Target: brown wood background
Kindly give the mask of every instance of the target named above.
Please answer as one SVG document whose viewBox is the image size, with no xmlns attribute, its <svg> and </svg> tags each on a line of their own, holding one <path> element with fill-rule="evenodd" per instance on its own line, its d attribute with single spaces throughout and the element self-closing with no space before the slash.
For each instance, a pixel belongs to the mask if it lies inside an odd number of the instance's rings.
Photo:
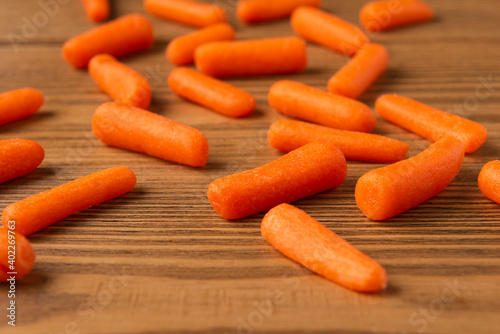
<svg viewBox="0 0 500 334">
<path fill-rule="evenodd" d="M 28 86 L 41 89 L 47 100 L 41 111 L 29 118 L 0 128 L 0 139 L 21 137 L 38 141 L 46 150 L 46 159 L 33 174 L 0 185 L 0 207 L 90 173 L 117 165 L 129 166 L 138 176 L 137 189 L 124 196 L 74 215 L 30 237 L 38 257 L 34 271 L 17 285 L 17 328 L 6 325 L 7 285 L 0 285 L 0 333 L 432 333 L 498 333 L 500 326 L 500 206 L 483 197 L 477 186 L 477 176 L 483 164 L 500 156 L 500 13 L 497 0 L 428 0 L 438 13 L 433 22 L 370 36 L 387 47 L 392 57 L 389 70 L 360 100 L 372 106 L 381 93 L 400 93 L 436 107 L 466 116 L 487 126 L 490 138 L 482 148 L 465 158 L 463 169 L 453 183 L 436 198 L 385 223 L 370 222 L 357 208 L 353 197 L 356 180 L 364 173 L 381 165 L 350 162 L 347 179 L 341 187 L 294 203 L 385 266 L 389 275 L 389 288 L 380 294 L 366 295 L 349 291 L 313 274 L 275 251 L 260 235 L 261 214 L 235 222 L 225 221 L 214 212 L 206 197 L 207 186 L 216 178 L 262 165 L 282 155 L 267 145 L 266 132 L 272 121 L 282 117 L 268 107 L 265 96 L 271 84 L 284 77 L 263 77 L 228 80 L 254 94 L 259 103 L 254 115 L 245 119 L 230 119 L 177 98 L 167 87 L 166 78 L 173 66 L 165 60 L 164 49 L 169 40 L 194 29 L 152 18 L 156 34 L 156 44 L 150 51 L 123 59 L 150 79 L 154 92 L 152 111 L 200 129 L 210 142 L 210 160 L 205 168 L 195 169 L 102 145 L 91 133 L 91 118 L 96 106 L 108 100 L 85 71 L 75 70 L 61 59 L 61 44 L 70 37 L 90 28 L 79 0 L 0 1 L 0 92 Z M 324 89 L 328 79 L 347 59 L 321 47 L 308 44 L 309 66 L 304 72 L 285 77 Z M 251 26 L 235 22 L 234 0 L 218 0 L 227 9 L 240 39 L 289 35 L 293 33 L 287 20 Z M 410 157 L 427 147 L 429 142 L 380 120 L 374 132 L 402 140 L 410 144 Z M 323 8 L 354 23 L 364 0 L 324 1 Z M 113 18 L 130 12 L 143 12 L 141 0 L 113 1 Z M 15 34 L 22 37 L 26 22 L 38 23 L 37 29 L 24 31 L 25 42 L 15 50 L 8 39 Z M 55 3 L 50 16 L 44 16 L 40 3 Z M 446 287 L 451 283 L 459 286 L 454 294 Z"/>
</svg>

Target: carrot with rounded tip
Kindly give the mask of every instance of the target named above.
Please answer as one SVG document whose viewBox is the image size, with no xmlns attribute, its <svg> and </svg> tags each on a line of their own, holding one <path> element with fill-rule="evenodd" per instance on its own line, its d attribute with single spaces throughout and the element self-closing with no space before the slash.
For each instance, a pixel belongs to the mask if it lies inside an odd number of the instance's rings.
<svg viewBox="0 0 500 334">
<path fill-rule="evenodd" d="M 226 12 L 221 6 L 213 4 L 190 0 L 144 0 L 144 6 L 146 11 L 151 14 L 160 18 L 176 22 L 187 25 L 198 27 L 205 27 L 214 24 L 226 21 Z"/>
<path fill-rule="evenodd" d="M 282 37 L 280 38 L 271 38 L 240 41 L 236 41 L 214 42 L 202 45 L 195 50 L 195 64 L 199 71 L 206 74 L 217 77 L 246 76 L 285 74 L 297 72 L 303 70 L 307 64 L 306 44 L 302 39 L 295 37 Z"/>
<path fill-rule="evenodd" d="M 5 140 L 0 140 L 0 183 L 20 177 L 32 172 L 40 165 L 44 158 L 45 154 L 44 150 L 41 145 L 34 141 L 21 139 L 9 139 Z"/>
<path fill-rule="evenodd" d="M 486 197 L 499 204 L 500 204 L 500 161 L 496 160 L 497 161 L 491 161 L 484 165 L 479 175 L 478 180 L 478 184 L 481 191 Z"/>
<path fill-rule="evenodd" d="M 305 212 L 289 204 L 282 204 L 273 208 L 264 216 L 261 226 L 261 235 L 281 253 L 312 271 L 339 285 L 358 292 L 374 292 L 387 288 L 387 274 L 384 268 L 374 260 L 360 251 L 345 240 L 320 223 Z"/>
<path fill-rule="evenodd" d="M 356 26 L 338 17 L 313 7 L 306 6 L 302 6 L 294 10 L 291 17 L 291 23 L 292 27 L 297 34 L 307 40 L 321 45 L 333 50 L 350 56 L 354 54 L 365 45 L 370 42 L 368 36 Z"/>
<path fill-rule="evenodd" d="M 388 67 L 389 57 L 387 50 L 383 45 L 371 43 L 360 49 L 353 58 L 333 76 L 330 79 L 328 83 L 328 90 L 329 92 L 355 99 L 362 95 L 377 79 Z"/>
<path fill-rule="evenodd" d="M 136 107 L 146 109 L 150 106 L 152 89 L 147 79 L 141 74 L 118 60 L 112 56 L 107 54 L 101 54 L 93 57 L 89 63 L 89 73 L 93 79 L 103 91 L 107 93 L 112 99 L 118 102 L 122 102 Z"/>
<path fill-rule="evenodd" d="M 207 138 L 198 130 L 154 113 L 122 103 L 111 102 L 100 105 L 94 113 L 92 124 L 93 133 L 100 140 L 108 145 L 137 152 L 143 153 L 166 160 L 194 167 L 202 167 L 207 163 L 209 150 Z"/>
<path fill-rule="evenodd" d="M 241 0 L 237 2 L 236 10 L 236 14 L 239 20 L 248 23 L 256 23 L 284 18 L 290 16 L 294 9 L 300 6 L 308 6 L 319 7 L 321 3 L 321 0 L 275 0 L 271 1 L 265 0 Z"/>
<path fill-rule="evenodd" d="M 62 50 L 64 59 L 70 64 L 76 68 L 86 68 L 91 58 L 96 55 L 101 54 L 109 54 L 116 57 L 121 57 L 145 50 L 152 46 L 154 42 L 153 29 L 149 21 L 143 15 L 137 14 L 129 14 L 87 31 L 68 40 L 63 46 Z"/>
<path fill-rule="evenodd" d="M 306 145 L 291 152 L 276 160 L 258 168 L 227 176 L 214 181 L 210 185 L 208 191 L 208 199 L 217 213 L 227 219 L 237 219 L 252 215 L 269 209 L 281 203 L 291 202 L 336 187 L 342 184 L 346 177 L 347 167 L 345 159 L 342 153 L 333 143 L 318 141 Z"/>
<path fill-rule="evenodd" d="M 108 19 L 110 13 L 110 9 L 109 0 L 82 0 L 87 16 L 91 21 L 96 22 L 100 22 L 104 21 Z"/>
<path fill-rule="evenodd" d="M 419 154 L 411 158 L 388 166 L 373 170 L 363 175 L 356 184 L 355 195 L 356 202 L 361 211 L 369 218 L 376 221 L 385 220 L 402 213 L 424 202 L 440 193 L 449 185 L 461 169 L 465 151 L 463 143 L 452 137 L 447 137 L 438 141 Z"/>
<path fill-rule="evenodd" d="M 16 232 L 16 225 L 14 221 L 11 221 L 6 228 L 0 228 L 0 282 L 14 282 L 21 279 L 34 268 L 35 258 L 35 253 L 29 241 L 22 235 Z"/>
<path fill-rule="evenodd" d="M 6 229 L 10 221 L 15 221 L 16 232 L 26 236 L 38 231 L 70 215 L 122 195 L 134 189 L 136 184 L 136 177 L 134 173 L 126 167 L 115 167 L 95 173 L 86 176 L 38 194 L 32 196 L 10 205 L 5 208 L 2 214 L 2 223 Z"/>
<path fill-rule="evenodd" d="M 369 132 L 376 126 L 376 117 L 370 108 L 361 102 L 338 95 L 329 93 L 319 89 L 297 82 L 286 80 L 276 82 L 270 89 L 268 96 L 268 101 L 270 106 L 282 114 L 327 126 L 339 129 L 363 132 Z"/>
<path fill-rule="evenodd" d="M 23 88 L 5 92 L 0 95 L 0 126 L 28 117 L 38 111 L 44 103 L 44 97 L 40 91 L 32 88 Z"/>
<path fill-rule="evenodd" d="M 386 120 L 429 140 L 434 142 L 444 137 L 453 137 L 460 140 L 465 144 L 465 153 L 471 153 L 475 151 L 486 141 L 488 133 L 486 128 L 482 125 L 476 122 L 426 105 L 406 97 L 393 94 L 394 95 L 383 95 L 377 99 L 375 107 L 379 115 Z"/>
</svg>

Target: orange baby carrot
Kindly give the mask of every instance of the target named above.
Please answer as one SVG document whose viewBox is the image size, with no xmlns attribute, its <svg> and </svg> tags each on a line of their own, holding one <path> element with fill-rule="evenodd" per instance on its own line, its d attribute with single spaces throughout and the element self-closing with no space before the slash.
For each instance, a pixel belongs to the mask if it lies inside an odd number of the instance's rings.
<svg viewBox="0 0 500 334">
<path fill-rule="evenodd" d="M 9 123 L 28 117 L 38 111 L 44 103 L 44 98 L 41 92 L 38 90 L 30 88 L 19 89 L 10 91 L 0 94 L 0 126 Z"/>
<path fill-rule="evenodd" d="M 134 173 L 126 167 L 115 167 L 95 173 L 86 176 L 38 194 L 32 196 L 10 205 L 5 208 L 2 214 L 2 223 L 6 229 L 9 221 L 15 221 L 16 232 L 26 236 L 38 231 L 72 214 L 122 195 L 134 189 L 136 184 L 136 177 Z"/>
<path fill-rule="evenodd" d="M 35 253 L 29 241 L 22 235 L 15 232 L 15 222 L 13 221 L 8 223 L 6 228 L 0 228 L 0 282 L 9 282 L 12 284 L 21 279 L 33 269 L 35 261 Z"/>
<path fill-rule="evenodd" d="M 295 37 L 283 37 L 281 38 L 273 38 L 238 41 L 212 42 L 198 47 L 195 52 L 195 62 L 199 71 L 212 76 L 219 77 L 285 74 L 297 72 L 305 68 L 307 64 L 306 45 L 302 39 Z"/>
<path fill-rule="evenodd" d="M 407 144 L 394 139 L 378 135 L 360 132 L 340 130 L 294 120 L 283 119 L 274 122 L 271 126 L 268 133 L 268 141 L 271 146 L 283 152 L 289 152 L 309 143 L 314 141 L 321 140 L 329 141 L 336 145 L 343 153 L 347 160 L 354 160 L 385 163 L 393 163 L 404 159 L 409 149 Z"/>
<path fill-rule="evenodd" d="M 270 106 L 282 114 L 294 117 L 338 129 L 363 132 L 369 132 L 376 126 L 376 117 L 370 108 L 361 102 L 338 95 L 329 93 L 316 88 L 292 81 L 282 80 L 274 84 L 270 89 L 268 96 L 268 101 Z"/>
<path fill-rule="evenodd" d="M 118 102 L 122 102 L 136 107 L 145 109 L 149 108 L 151 100 L 151 86 L 145 77 L 125 64 L 118 61 L 113 56 L 106 54 L 101 54 L 93 57 L 89 63 L 89 72 L 91 76 L 101 89 L 109 95 L 113 99 Z"/>
<path fill-rule="evenodd" d="M 110 12 L 109 0 L 82 0 L 86 13 L 89 19 L 94 22 L 101 22 L 107 20 L 109 16 Z"/>
<path fill-rule="evenodd" d="M 306 5 L 308 6 L 319 7 L 321 3 L 321 0 L 275 0 L 271 1 L 265 0 L 241 0 L 237 2 L 236 13 L 239 20 L 249 23 L 256 23 L 284 18 L 290 16 L 294 9 L 300 6 Z"/>
<path fill-rule="evenodd" d="M 481 191 L 485 196 L 494 201 L 500 204 L 500 161 L 496 160 L 497 161 L 491 161 L 484 165 L 479 175 L 478 180 L 479 187 Z"/>
<path fill-rule="evenodd" d="M 462 142 L 452 137 L 447 137 L 438 141 L 419 154 L 411 158 L 388 166 L 373 170 L 363 175 L 356 184 L 355 193 L 356 202 L 361 211 L 370 219 L 379 221 L 388 219 L 406 211 L 435 196 L 445 189 L 458 173 L 461 168 L 464 156 L 464 146 Z"/>
<path fill-rule="evenodd" d="M 176 22 L 187 25 L 198 27 L 205 27 L 214 24 L 226 21 L 226 11 L 220 6 L 213 4 L 190 0 L 144 0 L 144 6 L 147 12 L 160 18 Z"/>
<path fill-rule="evenodd" d="M 387 68 L 389 61 L 389 56 L 385 47 L 379 44 L 372 43 L 366 45 L 358 51 L 354 57 L 331 78 L 328 83 L 328 88 L 329 92 L 345 96 L 351 98 L 356 99 L 364 93 L 377 79 Z"/>
<path fill-rule="evenodd" d="M 374 260 L 366 255 L 303 211 L 289 204 L 282 204 L 273 208 L 264 216 L 261 226 L 261 235 L 281 253 L 304 266 L 310 270 L 326 278 L 331 281 L 349 289 L 360 292 L 374 292 L 384 289 L 387 285 L 387 274 L 384 268 Z"/>
<path fill-rule="evenodd" d="M 487 130 L 483 125 L 456 115 L 434 108 L 405 97 L 397 95 L 383 95 L 377 99 L 375 107 L 379 115 L 386 120 L 410 131 L 422 137 L 434 142 L 446 136 L 453 137 L 460 140 L 465 144 L 465 153 L 471 153 L 478 149 L 487 139 Z"/>
<path fill-rule="evenodd" d="M 93 132 L 97 138 L 108 145 L 137 152 L 143 153 L 166 160 L 194 167 L 201 167 L 205 165 L 208 159 L 208 142 L 205 136 L 198 130 L 153 113 L 121 103 L 103 103 L 94 113 L 92 124 Z"/>
<path fill-rule="evenodd" d="M 342 153 L 333 143 L 318 141 L 306 145 L 285 155 L 279 159 L 257 168 L 221 178 L 212 182 L 208 190 L 208 199 L 217 213 L 227 219 L 237 219 L 252 215 L 269 209 L 279 204 L 291 202 L 338 186 L 343 183 L 347 172 L 347 167 L 345 159 Z"/>
<path fill-rule="evenodd" d="M 145 50 L 152 46 L 154 42 L 153 30 L 151 25 L 145 17 L 139 14 L 129 14 L 83 33 L 68 40 L 63 46 L 62 50 L 64 59 L 70 64 L 77 68 L 86 68 L 91 58 L 96 55 L 105 53 L 117 57 L 121 57 Z"/>
<path fill-rule="evenodd" d="M 294 11 L 291 17 L 291 23 L 294 30 L 298 35 L 310 41 L 324 46 L 333 50 L 349 56 L 355 54 L 361 48 L 369 42 L 368 36 L 357 27 L 350 23 L 345 21 L 338 17 L 313 7 L 305 6 L 301 6 Z"/>
<path fill-rule="evenodd" d="M 431 20 L 434 16 L 434 12 L 432 8 L 423 1 L 415 0 L 391 0 L 387 1 L 378 1 L 370 2 L 363 6 L 360 12 L 360 20 L 365 29 L 372 32 L 376 32 L 412 24 Z"/>
<path fill-rule="evenodd" d="M 45 155 L 44 149 L 35 141 L 20 139 L 8 139 L 6 140 L 0 140 L 0 183 L 20 177 L 32 172 L 38 167 L 43 160 Z"/>
</svg>

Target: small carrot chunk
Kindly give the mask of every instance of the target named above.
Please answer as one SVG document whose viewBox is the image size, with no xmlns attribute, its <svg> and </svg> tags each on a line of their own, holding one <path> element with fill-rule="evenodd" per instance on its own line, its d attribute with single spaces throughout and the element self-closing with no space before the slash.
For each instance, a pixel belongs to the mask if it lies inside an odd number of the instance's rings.
<svg viewBox="0 0 500 334">
<path fill-rule="evenodd" d="M 82 0 L 87 16 L 91 21 L 96 22 L 100 22 L 104 21 L 108 19 L 110 13 L 110 9 L 109 0 Z"/>
<path fill-rule="evenodd" d="M 38 111 L 44 103 L 44 97 L 40 91 L 32 88 L 24 88 L 10 91 L 0 94 L 0 126 L 28 117 Z"/>
<path fill-rule="evenodd" d="M 306 6 L 319 7 L 321 3 L 321 0 L 275 0 L 271 1 L 265 0 L 241 0 L 237 2 L 236 10 L 236 14 L 239 20 L 248 23 L 255 23 L 285 18 L 291 15 L 294 9 L 300 6 Z"/>
<path fill-rule="evenodd" d="M 500 161 L 496 160 L 495 161 L 491 161 L 484 165 L 479 175 L 478 180 L 479 187 L 481 191 L 486 197 L 499 204 L 500 204 Z"/>
<path fill-rule="evenodd" d="M 16 233 L 16 222 L 12 221 L 4 228 L 0 228 L 0 282 L 12 282 L 7 280 L 15 277 L 15 281 L 20 280 L 34 268 L 35 258 L 35 253 L 29 241 L 24 236 L 19 233 Z"/>
<path fill-rule="evenodd" d="M 41 145 L 34 141 L 21 139 L 9 139 L 5 140 L 0 140 L 0 183 L 20 177 L 32 172 L 40 165 L 44 158 L 45 154 L 44 150 Z"/>
<path fill-rule="evenodd" d="M 226 21 L 226 12 L 221 6 L 192 0 L 144 0 L 144 7 L 147 12 L 162 19 L 168 20 L 195 27 L 205 27 L 214 24 Z"/>
</svg>

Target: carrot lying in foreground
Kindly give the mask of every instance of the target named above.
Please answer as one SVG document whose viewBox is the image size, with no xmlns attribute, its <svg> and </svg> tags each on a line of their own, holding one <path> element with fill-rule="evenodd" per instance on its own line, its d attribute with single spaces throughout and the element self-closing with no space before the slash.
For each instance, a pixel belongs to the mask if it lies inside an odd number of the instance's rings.
<svg viewBox="0 0 500 334">
<path fill-rule="evenodd" d="M 489 162 L 483 166 L 479 175 L 478 180 L 479 187 L 481 191 L 486 197 L 499 204 L 500 204 L 500 161 L 497 160 Z"/>
<path fill-rule="evenodd" d="M 261 167 L 224 177 L 214 181 L 210 185 L 208 191 L 208 199 L 217 213 L 227 219 L 237 219 L 249 216 L 269 209 L 279 204 L 294 201 L 341 185 L 346 177 L 347 167 L 345 159 L 341 151 L 332 143 L 319 141 L 311 143 L 291 152 L 276 160 Z"/>
<path fill-rule="evenodd" d="M 28 117 L 38 111 L 44 103 L 44 97 L 40 91 L 32 88 L 24 88 L 10 91 L 0 94 L 0 126 Z"/>
<path fill-rule="evenodd" d="M 146 50 L 153 45 L 154 39 L 152 26 L 146 18 L 139 14 L 129 14 L 102 25 L 69 39 L 63 46 L 62 50 L 64 59 L 70 64 L 76 68 L 86 68 L 91 58 L 96 55 L 101 54 L 109 54 L 116 57 L 121 57 Z"/>
<path fill-rule="evenodd" d="M 460 140 L 465 144 L 465 153 L 471 153 L 475 151 L 486 141 L 488 133 L 486 128 L 482 125 L 478 123 L 464 118 L 426 105 L 411 99 L 397 95 L 383 95 L 377 99 L 375 107 L 379 115 L 386 120 L 395 124 L 420 136 L 434 142 L 444 137 L 453 137 Z"/>
<path fill-rule="evenodd" d="M 9 139 L 5 140 L 0 140 L 0 183 L 20 177 L 32 172 L 40 165 L 44 158 L 45 154 L 44 150 L 41 145 L 34 141 L 21 139 Z"/>
<path fill-rule="evenodd" d="M 150 106 L 152 90 L 150 85 L 145 77 L 125 64 L 120 62 L 112 56 L 107 54 L 101 54 L 93 57 L 89 63 L 89 73 L 93 79 L 103 91 L 107 93 L 112 99 L 118 102 L 122 102 L 136 107 L 146 109 Z"/>
<path fill-rule="evenodd" d="M 100 22 L 104 21 L 108 19 L 110 13 L 110 9 L 109 0 L 82 0 L 86 13 L 89 19 L 94 22 Z"/>
<path fill-rule="evenodd" d="M 10 221 L 5 228 L 0 228 L 0 282 L 10 282 L 15 284 L 16 281 L 21 279 L 33 269 L 35 261 L 35 253 L 29 241 L 22 235 L 16 232 L 16 225 L 14 221 Z"/>
<path fill-rule="evenodd" d="M 199 71 L 206 74 L 217 77 L 248 76 L 282 74 L 287 74 L 297 72 L 303 70 L 307 64 L 306 44 L 302 39 L 295 37 L 282 37 L 280 38 L 271 38 L 240 41 L 234 41 L 216 42 L 205 44 L 197 48 L 195 52 L 195 64 Z"/>
<path fill-rule="evenodd" d="M 264 216 L 261 226 L 261 235 L 280 252 L 314 272 L 326 278 L 331 281 L 349 289 L 360 292 L 374 292 L 384 289 L 387 285 L 387 274 L 384 268 L 374 260 L 366 255 L 303 211 L 289 204 L 282 204 L 273 208 Z"/>
<path fill-rule="evenodd" d="M 464 156 L 464 146 L 462 142 L 452 137 L 447 137 L 438 141 L 421 153 L 411 158 L 388 166 L 373 170 L 363 175 L 356 184 L 355 195 L 357 205 L 368 218 L 379 221 L 388 219 L 404 212 L 435 196 L 445 189 L 460 171 Z"/>
<path fill-rule="evenodd" d="M 100 140 L 108 145 L 137 152 L 143 153 L 166 160 L 194 167 L 202 167 L 207 163 L 209 150 L 207 138 L 198 130 L 145 110 L 120 103 L 104 103 L 96 109 L 92 122 L 92 128 L 95 136 Z"/>
<path fill-rule="evenodd" d="M 268 100 L 270 106 L 277 111 L 283 114 L 330 127 L 346 130 L 364 132 L 369 132 L 376 126 L 376 117 L 370 108 L 361 102 L 338 95 L 329 93 L 319 89 L 296 82 L 287 80 L 283 80 L 276 83 L 269 89 Z"/>
<path fill-rule="evenodd" d="M 314 141 L 321 140 L 329 141 L 336 145 L 343 153 L 347 160 L 354 160 L 371 162 L 390 163 L 396 162 L 404 159 L 409 149 L 407 144 L 395 139 L 373 134 L 359 132 L 340 130 L 294 120 L 283 119 L 274 122 L 271 126 L 268 133 L 268 141 L 271 146 L 283 152 L 289 152 L 309 143 Z"/>
<path fill-rule="evenodd" d="M 229 84 L 188 68 L 175 68 L 170 74 L 168 78 L 169 85 L 172 91 L 178 95 L 184 98 L 204 106 L 224 115 L 232 117 L 243 117 L 249 115 L 255 108 L 256 102 L 254 97 L 249 93 Z"/>
<path fill-rule="evenodd" d="M 2 214 L 2 223 L 6 229 L 9 221 L 15 221 L 16 232 L 26 236 L 38 231 L 72 214 L 122 195 L 134 189 L 136 184 L 136 177 L 134 173 L 126 167 L 114 167 L 78 179 L 49 190 L 24 199 L 10 205 L 5 208 Z"/>
<path fill-rule="evenodd" d="M 144 0 L 144 7 L 147 12 L 160 18 L 196 27 L 205 27 L 214 24 L 226 21 L 226 12 L 222 7 L 214 4 L 190 0 Z"/>
<path fill-rule="evenodd" d="M 248 23 L 255 23 L 279 19 L 287 17 L 292 13 L 295 8 L 306 5 L 308 6 L 319 7 L 321 3 L 321 0 L 275 0 L 271 1 L 265 0 L 241 0 L 237 2 L 236 10 L 236 14 L 239 20 Z"/>
</svg>

